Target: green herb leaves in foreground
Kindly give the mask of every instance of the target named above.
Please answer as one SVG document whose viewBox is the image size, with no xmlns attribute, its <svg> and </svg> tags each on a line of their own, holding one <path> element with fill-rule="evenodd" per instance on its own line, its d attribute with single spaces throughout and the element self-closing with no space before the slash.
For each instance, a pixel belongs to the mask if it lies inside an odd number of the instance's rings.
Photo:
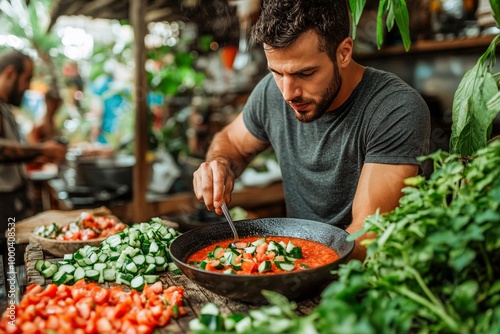
<svg viewBox="0 0 500 334">
<path fill-rule="evenodd" d="M 406 180 L 413 186 L 405 188 L 399 207 L 387 214 L 370 216 L 365 222 L 365 231 L 376 233 L 377 237 L 369 242 L 365 263 L 353 260 L 337 270 L 338 280 L 330 284 L 322 294 L 320 304 L 307 316 L 293 315 L 295 305 L 266 291 L 266 296 L 272 305 L 250 313 L 228 328 L 220 327 L 215 330 L 251 333 L 340 333 L 344 334 L 409 333 L 500 333 L 500 139 L 479 150 L 469 161 L 443 152 L 432 154 L 436 169 L 429 179 L 418 177 Z M 194 331 L 211 332 L 204 325 Z"/>
<path fill-rule="evenodd" d="M 388 214 L 371 216 L 365 222 L 365 229 L 378 235 L 368 246 L 368 257 L 363 266 L 352 261 L 339 270 L 339 280 L 328 287 L 316 312 L 321 312 L 321 329 L 329 322 L 327 310 L 342 301 L 346 302 L 344 311 L 369 322 L 373 333 L 471 333 L 500 332 L 500 282 L 500 180 L 500 141 L 496 141 L 479 151 L 471 161 L 464 161 L 457 156 L 449 156 L 444 153 L 434 159 L 442 162 L 428 180 L 418 178 L 407 180 L 416 186 L 404 189 L 405 196 L 400 200 L 400 206 Z"/>
</svg>

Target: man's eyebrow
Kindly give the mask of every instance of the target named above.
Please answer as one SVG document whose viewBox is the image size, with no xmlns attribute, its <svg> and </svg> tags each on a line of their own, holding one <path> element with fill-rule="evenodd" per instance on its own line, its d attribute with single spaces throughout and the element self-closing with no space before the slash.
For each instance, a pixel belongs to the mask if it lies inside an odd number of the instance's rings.
<svg viewBox="0 0 500 334">
<path fill-rule="evenodd" d="M 310 66 L 308 67 L 302 68 L 294 72 L 288 74 L 293 75 L 297 75 L 301 74 L 305 72 L 316 70 L 319 66 Z M 278 71 L 270 67 L 268 67 L 269 71 L 280 74 Z"/>
</svg>

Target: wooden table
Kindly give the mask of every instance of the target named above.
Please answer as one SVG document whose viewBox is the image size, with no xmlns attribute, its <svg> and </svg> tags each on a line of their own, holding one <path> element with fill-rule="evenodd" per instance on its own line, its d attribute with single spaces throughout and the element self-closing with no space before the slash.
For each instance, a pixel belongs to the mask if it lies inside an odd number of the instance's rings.
<svg viewBox="0 0 500 334">
<path fill-rule="evenodd" d="M 218 295 L 207 290 L 190 281 L 187 277 L 181 274 L 177 275 L 170 272 L 166 272 L 159 275 L 165 286 L 182 286 L 185 291 L 185 297 L 183 304 L 188 314 L 178 319 L 171 319 L 169 324 L 162 328 L 158 328 L 155 333 L 189 333 L 189 322 L 194 319 L 199 317 L 202 306 L 209 302 L 215 303 L 219 308 L 223 314 L 238 313 L 247 313 L 249 309 L 254 309 L 261 306 L 238 302 Z M 47 280 L 41 276 L 39 272 L 33 267 L 37 259 L 47 259 L 50 261 L 56 261 L 58 260 L 45 255 L 40 244 L 30 243 L 27 247 L 25 257 L 28 284 L 36 283 L 44 286 L 51 283 L 51 280 Z M 312 298 L 298 302 L 297 312 L 301 315 L 309 314 L 319 302 L 319 295 Z M 117 284 L 114 283 L 106 283 L 102 286 L 111 287 Z M 123 286 L 124 289 L 129 287 Z"/>
</svg>

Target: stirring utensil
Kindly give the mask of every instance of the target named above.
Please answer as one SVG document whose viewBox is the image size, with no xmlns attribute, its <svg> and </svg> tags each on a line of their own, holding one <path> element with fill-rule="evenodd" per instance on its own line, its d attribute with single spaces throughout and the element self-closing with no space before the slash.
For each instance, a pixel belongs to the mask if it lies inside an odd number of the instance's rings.
<svg viewBox="0 0 500 334">
<path fill-rule="evenodd" d="M 233 232 L 234 236 L 234 242 L 235 242 L 239 241 L 239 237 L 233 221 L 231 217 L 228 209 L 225 203 L 226 202 L 223 202 L 221 208 Z"/>
</svg>

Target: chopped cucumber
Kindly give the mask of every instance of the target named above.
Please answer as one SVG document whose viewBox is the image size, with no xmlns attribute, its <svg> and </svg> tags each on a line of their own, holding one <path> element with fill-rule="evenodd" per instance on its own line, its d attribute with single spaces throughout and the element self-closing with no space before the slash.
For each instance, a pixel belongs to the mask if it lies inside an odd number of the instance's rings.
<svg viewBox="0 0 500 334">
<path fill-rule="evenodd" d="M 85 273 L 86 278 L 90 279 L 88 280 L 96 281 L 98 280 L 100 275 L 99 271 L 92 269 L 88 270 L 86 270 Z"/>
<path fill-rule="evenodd" d="M 144 288 L 145 282 L 143 276 L 138 275 L 140 276 L 137 276 L 132 279 L 130 284 L 131 288 L 138 290 L 142 290 Z"/>
<path fill-rule="evenodd" d="M 272 269 L 272 265 L 271 261 L 267 260 L 262 262 L 261 262 L 258 267 L 258 272 L 261 273 L 269 271 Z"/>
</svg>

